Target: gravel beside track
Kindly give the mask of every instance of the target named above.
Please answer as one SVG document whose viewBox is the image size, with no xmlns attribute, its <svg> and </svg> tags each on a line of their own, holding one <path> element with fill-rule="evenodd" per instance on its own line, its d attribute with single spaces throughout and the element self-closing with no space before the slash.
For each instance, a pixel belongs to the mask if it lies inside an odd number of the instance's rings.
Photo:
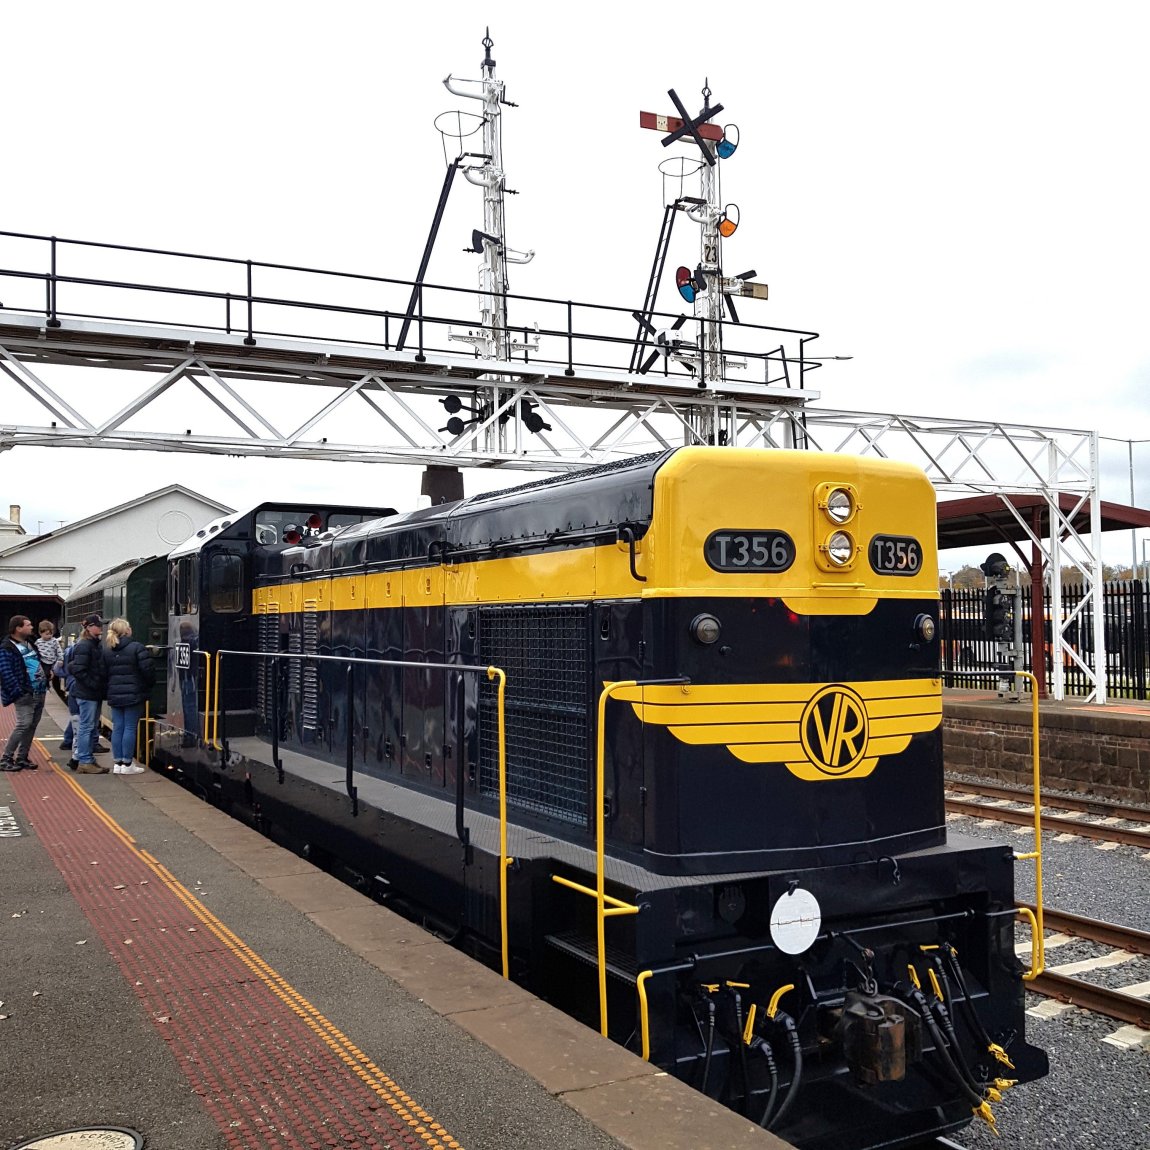
<svg viewBox="0 0 1150 1150">
<path fill-rule="evenodd" d="M 981 1150 L 1150 1150 L 1150 1049 L 1120 1049 L 1102 1041 L 1121 1026 L 1113 1020 L 1073 1008 L 1049 1019 L 1027 1016 L 1028 1038 L 1048 1052 L 1052 1069 L 1047 1079 L 1011 1090 L 994 1109 L 998 1118 L 1000 1138 L 978 1121 L 954 1139 L 961 1145 Z M 1150 931 L 1150 853 L 1126 846 L 1100 850 L 1100 844 L 1080 838 L 1057 842 L 1055 834 L 1043 833 L 1044 902 L 1061 910 Z M 1032 849 L 1033 834 L 1005 824 L 983 825 L 969 817 L 948 821 L 948 831 L 1008 845 L 1020 853 Z M 1091 971 L 1075 976 L 1099 985 L 1117 987 L 1150 980 L 1150 959 L 1134 958 L 1118 966 Z M 1048 968 L 1107 953 L 1113 948 L 1077 940 L 1047 951 Z M 1034 863 L 1019 861 L 1016 871 L 1016 898 L 1034 899 Z M 1029 941 L 1029 929 L 1020 923 L 1015 932 L 1019 943 Z M 1027 994 L 1028 1010 L 1049 1000 Z M 961 789 L 956 780 L 947 788 Z"/>
</svg>

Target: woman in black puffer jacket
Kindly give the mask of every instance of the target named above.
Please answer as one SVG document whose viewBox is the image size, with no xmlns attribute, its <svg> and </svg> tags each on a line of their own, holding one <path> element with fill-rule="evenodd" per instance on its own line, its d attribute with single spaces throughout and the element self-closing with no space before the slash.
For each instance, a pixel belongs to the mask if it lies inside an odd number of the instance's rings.
<svg viewBox="0 0 1150 1150">
<path fill-rule="evenodd" d="M 106 697 L 113 721 L 112 748 L 114 763 L 113 774 L 141 774 L 144 768 L 133 763 L 136 747 L 137 728 L 144 711 L 145 701 L 154 682 L 155 674 L 152 659 L 144 645 L 131 638 L 131 627 L 125 619 L 117 618 L 108 623 L 103 654 L 107 675 Z"/>
</svg>

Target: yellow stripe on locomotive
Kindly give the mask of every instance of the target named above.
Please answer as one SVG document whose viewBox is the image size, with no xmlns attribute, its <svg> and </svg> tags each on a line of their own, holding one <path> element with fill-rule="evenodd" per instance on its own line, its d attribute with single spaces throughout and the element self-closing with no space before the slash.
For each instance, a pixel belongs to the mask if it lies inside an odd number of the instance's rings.
<svg viewBox="0 0 1150 1150">
<path fill-rule="evenodd" d="M 938 598 L 934 491 L 922 471 L 910 465 L 843 455 L 726 448 L 684 448 L 669 456 L 656 472 L 651 525 L 635 544 L 638 583 L 631 573 L 628 543 L 614 542 L 592 546 L 563 543 L 511 556 L 441 562 L 413 558 L 406 568 L 257 587 L 253 592 L 253 611 L 261 615 L 271 603 L 283 614 L 302 611 L 304 597 L 318 599 L 320 609 L 346 610 L 494 604 L 705 596 L 715 598 L 778 597 L 797 615 L 865 615 L 880 598 Z M 789 549 L 787 565 L 756 563 L 757 555 L 785 537 Z M 853 500 L 847 517 L 839 522 L 827 512 L 826 497 L 844 490 Z M 829 562 L 830 541 L 838 534 L 849 538 L 850 557 L 839 566 Z M 708 547 L 723 549 L 722 535 L 729 536 L 729 563 L 719 571 L 708 559 Z M 884 539 L 890 550 L 890 567 L 877 569 L 870 551 Z"/>
<path fill-rule="evenodd" d="M 780 763 L 799 778 L 815 781 L 831 778 L 864 777 L 872 772 L 881 756 L 902 753 L 914 734 L 931 732 L 941 724 L 942 711 L 939 679 L 919 679 L 827 684 L 660 685 L 619 689 L 613 697 L 630 703 L 641 722 L 663 726 L 678 740 L 689 745 L 724 745 L 736 759 L 749 763 Z"/>
</svg>

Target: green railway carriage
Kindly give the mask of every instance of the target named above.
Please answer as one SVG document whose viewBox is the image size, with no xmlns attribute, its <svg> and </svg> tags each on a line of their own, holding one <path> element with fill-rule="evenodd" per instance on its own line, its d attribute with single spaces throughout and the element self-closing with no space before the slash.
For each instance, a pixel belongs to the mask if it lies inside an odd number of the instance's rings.
<svg viewBox="0 0 1150 1150">
<path fill-rule="evenodd" d="M 90 614 L 98 614 L 106 621 L 119 617 L 127 619 L 132 628 L 134 638 L 153 648 L 159 667 L 166 657 L 167 627 L 167 600 L 166 596 L 167 556 L 153 556 L 128 560 L 95 576 L 80 587 L 66 601 L 62 635 L 65 640 L 80 634 L 82 620 Z M 152 715 L 162 713 L 165 703 L 165 687 L 159 674 L 149 700 Z"/>
<path fill-rule="evenodd" d="M 684 448 L 406 514 L 371 519 L 269 545 L 247 539 L 246 659 L 222 657 L 226 715 L 205 741 L 174 720 L 159 736 L 164 764 L 220 803 L 352 874 L 368 889 L 449 931 L 457 941 L 670 1071 L 808 1150 L 911 1146 L 986 1114 L 1004 1058 L 1018 1080 L 1045 1073 L 1045 1056 L 1024 1041 L 1022 969 L 1013 952 L 1013 852 L 947 832 L 943 803 L 934 492 L 920 470 L 893 462 L 814 453 Z M 498 680 L 472 671 L 489 665 L 504 672 L 505 773 L 501 781 Z"/>
</svg>

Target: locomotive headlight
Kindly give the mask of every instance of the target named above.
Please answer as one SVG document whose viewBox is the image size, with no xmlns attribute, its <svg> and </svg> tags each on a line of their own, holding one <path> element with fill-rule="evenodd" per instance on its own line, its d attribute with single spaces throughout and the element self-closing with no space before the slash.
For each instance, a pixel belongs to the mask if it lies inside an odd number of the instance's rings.
<svg viewBox="0 0 1150 1150">
<path fill-rule="evenodd" d="M 854 541 L 851 535 L 844 531 L 836 531 L 828 539 L 825 546 L 827 559 L 835 566 L 843 567 L 850 563 L 854 555 Z"/>
<path fill-rule="evenodd" d="M 924 614 L 918 614 L 914 623 L 914 630 L 923 642 L 929 643 L 934 639 L 936 632 L 936 624 L 934 619 L 930 615 Z"/>
<path fill-rule="evenodd" d="M 846 523 L 853 516 L 855 508 L 854 500 L 850 492 L 843 488 L 836 488 L 827 495 L 825 509 L 828 517 L 838 524 Z"/>
<path fill-rule="evenodd" d="M 693 638 L 698 642 L 705 645 L 711 645 L 717 641 L 721 633 L 721 625 L 718 619 L 710 614 L 700 614 L 693 619 L 688 627 Z"/>
</svg>

